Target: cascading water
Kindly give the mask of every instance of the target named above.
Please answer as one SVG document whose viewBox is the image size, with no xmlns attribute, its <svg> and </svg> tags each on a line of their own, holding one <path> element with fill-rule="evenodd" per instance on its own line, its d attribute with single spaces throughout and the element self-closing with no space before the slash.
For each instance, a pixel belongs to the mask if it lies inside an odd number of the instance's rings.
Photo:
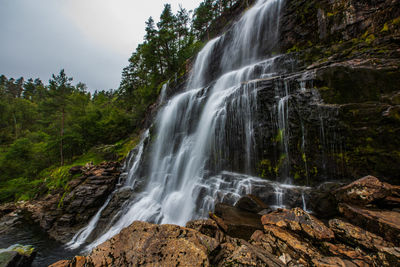
<svg viewBox="0 0 400 267">
<path fill-rule="evenodd" d="M 135 188 L 135 183 L 146 180 L 138 195 L 128 202 L 119 213 L 119 217 L 113 219 L 113 224 L 86 248 L 90 249 L 118 233 L 123 228 L 138 220 L 160 223 L 170 223 L 182 225 L 192 219 L 205 217 L 218 200 L 234 204 L 241 195 L 256 192 L 262 193 L 261 187 L 270 186 L 276 194 L 276 206 L 283 207 L 283 194 L 289 187 L 251 176 L 239 174 L 231 171 L 250 173 L 254 169 L 252 158 L 254 151 L 254 115 L 256 110 L 257 92 L 256 87 L 257 79 L 276 76 L 276 58 L 262 59 L 277 47 L 279 31 L 279 14 L 283 0 L 259 0 L 226 34 L 209 42 L 198 55 L 192 73 L 185 91 L 171 99 L 160 111 L 156 119 L 152 137 L 145 134 L 135 156 L 130 158 L 126 168 L 130 169 L 124 180 L 124 187 Z M 278 91 L 278 127 L 284 136 L 287 136 L 287 105 L 288 93 L 286 89 L 285 95 Z M 102 211 L 108 202 L 106 202 L 86 228 L 82 229 L 69 244 L 72 249 L 83 245 L 95 227 Z M 214 54 L 218 47 L 224 47 L 222 56 Z M 145 158 L 150 159 L 145 170 L 141 167 Z M 210 74 L 210 69 L 219 66 L 217 71 Z M 149 149 L 144 147 L 149 141 Z M 262 41 L 268 44 L 261 46 Z M 288 158 L 288 147 L 285 149 Z"/>
</svg>

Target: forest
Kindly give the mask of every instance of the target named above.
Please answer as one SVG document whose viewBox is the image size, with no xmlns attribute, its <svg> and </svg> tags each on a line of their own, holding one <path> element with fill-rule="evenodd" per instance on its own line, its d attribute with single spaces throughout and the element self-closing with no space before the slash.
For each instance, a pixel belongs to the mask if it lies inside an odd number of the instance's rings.
<svg viewBox="0 0 400 267">
<path fill-rule="evenodd" d="M 174 14 L 170 5 L 166 4 L 157 23 L 151 16 L 145 23 L 146 34 L 143 41 L 131 55 L 128 66 L 123 69 L 120 87 L 114 90 L 91 93 L 83 82 L 75 83 L 63 69 L 53 76 L 46 85 L 40 78 L 30 79 L 0 76 L 0 202 L 31 199 L 48 191 L 63 187 L 73 177 L 67 172 L 71 166 L 90 162 L 95 164 L 105 160 L 121 160 L 135 144 L 146 111 L 157 99 L 162 85 L 183 75 L 186 71 L 185 65 L 199 50 L 210 37 L 208 30 L 217 19 L 240 2 L 236 0 L 205 0 L 193 11 L 189 11 L 182 7 Z"/>
</svg>

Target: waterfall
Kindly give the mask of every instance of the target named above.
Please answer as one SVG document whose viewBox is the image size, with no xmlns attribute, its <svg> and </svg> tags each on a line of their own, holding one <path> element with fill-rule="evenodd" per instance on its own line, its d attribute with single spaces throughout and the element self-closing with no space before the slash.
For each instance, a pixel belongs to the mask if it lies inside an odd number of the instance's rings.
<svg viewBox="0 0 400 267">
<path fill-rule="evenodd" d="M 159 99 L 159 103 L 162 104 L 165 102 L 166 98 L 166 91 L 169 83 L 167 82 L 163 84 L 161 90 Z"/>
<path fill-rule="evenodd" d="M 130 169 L 123 186 L 135 187 L 135 183 L 141 179 L 146 182 L 137 196 L 126 205 L 111 227 L 107 229 L 96 240 L 86 247 L 89 250 L 113 236 L 136 220 L 140 220 L 157 223 L 169 223 L 183 225 L 191 219 L 204 218 L 217 201 L 224 201 L 233 204 L 244 194 L 253 193 L 261 187 L 273 182 L 236 172 L 250 173 L 253 168 L 252 158 L 254 154 L 254 115 L 256 110 L 257 92 L 256 87 L 257 79 L 275 76 L 275 61 L 280 57 L 264 58 L 273 52 L 278 42 L 279 32 L 279 14 L 283 0 L 258 0 L 227 33 L 210 41 L 197 56 L 186 90 L 170 99 L 160 110 L 155 120 L 152 137 L 144 136 L 133 161 L 131 158 Z M 103 207 L 86 228 L 80 231 L 69 244 L 72 249 L 84 244 L 91 231 L 95 228 Z M 287 119 L 286 94 L 279 106 L 279 113 L 283 117 L 279 121 L 279 128 L 286 132 L 288 129 L 285 125 Z M 283 207 L 281 186 L 276 183 L 270 186 L 276 189 L 279 205 Z M 223 55 L 218 55 L 216 51 L 223 46 Z M 146 167 L 142 167 L 143 160 L 148 160 Z M 261 46 L 262 41 L 268 44 Z M 149 143 L 147 148 L 144 143 Z"/>
</svg>

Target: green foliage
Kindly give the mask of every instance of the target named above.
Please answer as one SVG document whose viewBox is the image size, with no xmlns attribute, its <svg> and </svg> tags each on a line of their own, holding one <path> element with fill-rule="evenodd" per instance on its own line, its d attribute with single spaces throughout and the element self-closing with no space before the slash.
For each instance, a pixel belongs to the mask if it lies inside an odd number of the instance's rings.
<svg viewBox="0 0 400 267">
<path fill-rule="evenodd" d="M 54 75 L 46 86 L 39 80 L 10 79 L 0 75 L 0 202 L 27 199 L 34 197 L 42 184 L 51 189 L 63 187 L 71 178 L 67 172 L 72 165 L 83 165 L 91 161 L 96 164 L 105 159 L 91 147 L 112 144 L 124 138 L 130 134 L 132 127 L 132 114 L 122 107 L 121 102 L 115 92 L 97 92 L 92 96 L 86 89 L 85 84 L 79 83 L 75 86 L 71 85 L 72 78 L 69 78 L 62 69 L 58 75 Z"/>
</svg>

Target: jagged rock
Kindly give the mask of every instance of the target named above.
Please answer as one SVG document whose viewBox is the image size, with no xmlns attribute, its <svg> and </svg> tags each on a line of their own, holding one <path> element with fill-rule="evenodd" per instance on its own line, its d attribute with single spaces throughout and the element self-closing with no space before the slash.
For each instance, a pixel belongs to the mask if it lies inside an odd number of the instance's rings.
<svg viewBox="0 0 400 267">
<path fill-rule="evenodd" d="M 158 225 L 137 221 L 121 231 L 122 232 L 95 248 L 87 257 L 78 259 L 82 263 L 91 266 L 173 266 L 179 265 L 184 266 L 210 266 L 208 254 L 211 253 L 218 247 L 219 243 L 216 239 L 206 236 L 192 229 L 171 225 Z M 52 266 L 70 266 L 63 263 L 57 263 Z"/>
<path fill-rule="evenodd" d="M 225 231 L 228 236 L 240 238 L 245 240 L 249 240 L 254 231 L 262 229 L 262 225 L 260 220 L 261 216 L 260 215 L 244 211 L 241 210 L 226 204 L 219 203 L 215 207 L 215 215 L 221 219 L 222 219 L 222 223 L 219 219 L 214 219 L 214 216 L 210 217 L 211 219 L 216 220 L 217 224 Z"/>
<path fill-rule="evenodd" d="M 286 228 L 298 233 L 304 234 L 314 239 L 321 240 L 329 240 L 334 238 L 334 233 L 323 223 L 313 216 L 299 208 L 295 208 L 291 210 L 282 209 L 278 209 L 278 210 L 263 216 L 261 220 L 265 228 L 269 228 L 270 225 L 273 225 Z"/>
<path fill-rule="evenodd" d="M 261 211 L 269 208 L 261 199 L 254 195 L 249 194 L 240 198 L 235 205 L 236 208 L 246 211 L 254 213 L 258 213 L 261 212 Z"/>
<path fill-rule="evenodd" d="M 321 247 L 330 254 L 331 254 L 336 257 L 341 257 L 349 259 L 351 259 L 351 261 L 355 263 L 359 266 L 369 266 L 373 265 L 374 262 L 372 258 L 365 253 L 365 252 L 358 248 L 353 248 L 343 244 L 335 244 L 327 242 L 322 242 Z"/>
<path fill-rule="evenodd" d="M 392 243 L 386 241 L 381 237 L 365 230 L 359 227 L 343 221 L 339 219 L 333 219 L 328 222 L 330 227 L 339 238 L 350 244 L 361 246 L 368 249 L 373 250 L 379 250 L 380 247 L 393 247 Z"/>
<path fill-rule="evenodd" d="M 283 262 L 269 252 L 251 244 L 243 240 L 235 238 L 231 238 L 225 243 L 221 244 L 221 248 L 218 254 L 214 257 L 213 262 L 213 266 L 275 266 L 273 267 L 285 266 Z"/>
<path fill-rule="evenodd" d="M 307 265 L 313 260 L 311 259 L 322 257 L 322 256 L 318 249 L 311 245 L 310 242 L 305 240 L 298 235 L 287 230 L 278 227 L 273 225 L 265 225 L 264 232 L 260 231 L 257 231 L 252 235 L 250 243 L 263 249 L 279 257 L 286 254 L 290 256 L 291 259 L 293 259 L 293 263 Z"/>
<path fill-rule="evenodd" d="M 69 182 L 65 191 L 56 192 L 55 194 L 50 194 L 40 199 L 19 205 L 22 210 L 25 210 L 32 214 L 32 219 L 40 225 L 53 238 L 59 241 L 64 242 L 69 241 L 76 231 L 83 227 L 104 203 L 108 196 L 114 189 L 119 177 L 119 171 L 120 163 L 116 162 L 105 162 L 95 166 L 89 164 L 84 167 L 79 167 L 82 171 L 82 176 Z"/>
<path fill-rule="evenodd" d="M 366 176 L 347 185 L 338 189 L 334 192 L 336 197 L 339 202 L 341 202 L 359 205 L 364 205 L 384 199 L 391 194 L 391 186 L 382 182 L 374 176 Z"/>
<path fill-rule="evenodd" d="M 341 203 L 338 208 L 341 213 L 351 222 L 357 225 L 361 226 L 368 231 L 381 235 L 384 239 L 393 243 L 396 245 L 400 245 L 400 213 L 395 211 L 375 210 L 363 208 L 358 207 L 349 205 L 350 204 Z"/>
</svg>

